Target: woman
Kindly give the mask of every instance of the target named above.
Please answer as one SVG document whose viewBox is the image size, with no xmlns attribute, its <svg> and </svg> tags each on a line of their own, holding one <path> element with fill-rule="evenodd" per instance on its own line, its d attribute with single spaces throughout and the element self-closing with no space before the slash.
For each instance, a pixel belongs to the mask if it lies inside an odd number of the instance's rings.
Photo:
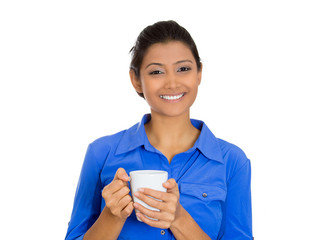
<svg viewBox="0 0 320 240">
<path fill-rule="evenodd" d="M 144 116 L 141 122 L 126 130 L 113 135 L 100 138 L 89 145 L 83 165 L 75 199 L 66 239 L 136 239 L 140 240 L 161 239 L 233 239 L 252 239 L 250 178 L 251 174 L 250 162 L 242 151 L 236 146 L 215 137 L 202 121 L 190 119 L 190 108 L 196 98 L 198 87 L 201 81 L 202 66 L 195 43 L 188 32 L 174 21 L 165 21 L 149 26 L 142 31 L 132 49 L 132 59 L 130 69 L 131 82 L 137 93 L 146 100 L 152 112 Z M 168 192 L 160 192 L 149 189 L 143 189 L 135 195 L 147 204 L 161 210 L 156 212 L 147 209 L 137 203 L 133 203 L 128 184 L 130 170 L 155 169 L 169 171 L 169 180 L 163 184 Z M 139 210 L 138 216 L 143 222 L 137 221 L 134 209 Z"/>
</svg>

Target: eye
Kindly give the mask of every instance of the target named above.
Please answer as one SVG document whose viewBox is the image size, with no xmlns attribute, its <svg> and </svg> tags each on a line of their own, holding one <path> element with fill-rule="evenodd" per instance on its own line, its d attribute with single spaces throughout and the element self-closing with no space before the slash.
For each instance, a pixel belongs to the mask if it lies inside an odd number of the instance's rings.
<svg viewBox="0 0 320 240">
<path fill-rule="evenodd" d="M 189 67 L 180 67 L 178 70 L 178 72 L 183 72 L 191 70 L 191 68 Z"/>
<path fill-rule="evenodd" d="M 156 75 L 164 73 L 159 70 L 156 70 L 149 73 L 151 75 Z"/>
</svg>

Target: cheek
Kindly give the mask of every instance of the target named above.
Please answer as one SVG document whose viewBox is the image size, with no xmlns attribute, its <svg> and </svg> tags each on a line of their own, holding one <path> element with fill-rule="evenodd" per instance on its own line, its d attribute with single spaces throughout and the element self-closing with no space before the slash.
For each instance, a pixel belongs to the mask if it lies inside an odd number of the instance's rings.
<svg viewBox="0 0 320 240">
<path fill-rule="evenodd" d="M 194 83 L 188 87 L 191 87 L 189 88 L 190 92 L 189 92 L 191 96 L 193 98 L 193 102 L 197 96 L 198 90 L 198 88 L 199 84 L 196 84 Z"/>
<path fill-rule="evenodd" d="M 146 83 L 142 85 L 142 89 L 145 99 L 149 104 L 155 101 L 155 96 L 157 96 L 157 88 L 153 85 Z"/>
<path fill-rule="evenodd" d="M 195 81 L 193 78 L 193 80 L 189 82 L 188 87 L 191 92 L 197 92 L 198 90 L 199 85 L 199 81 Z"/>
<path fill-rule="evenodd" d="M 153 80 L 155 79 L 150 80 L 146 79 L 146 80 L 141 83 L 143 83 L 142 86 L 144 92 L 148 95 L 148 93 L 152 93 L 152 94 L 156 93 L 156 92 L 161 86 L 158 81 Z"/>
<path fill-rule="evenodd" d="M 194 88 L 194 90 L 192 92 L 192 96 L 193 100 L 191 101 L 195 101 L 195 100 L 197 96 L 198 90 L 198 88 Z"/>
</svg>

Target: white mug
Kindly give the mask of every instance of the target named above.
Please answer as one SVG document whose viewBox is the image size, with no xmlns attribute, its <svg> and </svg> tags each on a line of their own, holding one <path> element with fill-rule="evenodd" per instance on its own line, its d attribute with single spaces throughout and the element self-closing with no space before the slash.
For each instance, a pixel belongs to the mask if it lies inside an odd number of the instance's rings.
<svg viewBox="0 0 320 240">
<path fill-rule="evenodd" d="M 168 172 L 164 171 L 156 170 L 139 170 L 137 171 L 132 171 L 128 174 L 130 174 L 130 182 L 131 190 L 134 202 L 137 202 L 150 210 L 159 211 L 159 209 L 154 208 L 148 205 L 134 196 L 134 193 L 140 189 L 141 188 L 148 188 L 153 189 L 159 191 L 165 192 L 168 190 L 161 185 L 166 182 L 168 179 Z M 138 217 L 136 218 L 140 221 L 141 221 Z M 155 220 L 157 219 L 152 219 Z"/>
</svg>

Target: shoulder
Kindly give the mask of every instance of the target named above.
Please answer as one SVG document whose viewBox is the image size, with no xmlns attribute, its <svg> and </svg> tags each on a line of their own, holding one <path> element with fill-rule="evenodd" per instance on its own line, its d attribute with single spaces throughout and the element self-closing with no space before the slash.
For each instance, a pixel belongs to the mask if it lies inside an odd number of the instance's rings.
<svg viewBox="0 0 320 240">
<path fill-rule="evenodd" d="M 91 143 L 89 145 L 88 150 L 91 154 L 99 163 L 99 165 L 103 164 L 104 161 L 110 156 L 116 155 L 124 149 L 125 151 L 127 150 L 129 145 L 132 145 L 132 142 L 137 139 L 136 136 L 136 132 L 139 126 L 139 124 L 137 123 L 128 129 L 124 130 L 121 131 L 111 135 L 107 135 L 99 138 L 95 140 Z"/>
<path fill-rule="evenodd" d="M 106 155 L 110 153 L 110 151 L 114 151 L 117 147 L 122 137 L 125 133 L 128 130 L 123 130 L 119 132 L 111 135 L 107 135 L 99 138 L 90 143 L 89 147 L 93 152 L 96 156 L 98 158 L 104 157 Z"/>
<path fill-rule="evenodd" d="M 114 134 L 108 135 L 98 138 L 89 144 L 87 151 L 86 157 L 89 161 L 94 162 L 97 166 L 97 168 L 101 170 L 105 164 L 107 160 L 108 159 L 115 154 L 117 148 L 120 143 L 123 136 L 128 130 L 123 130 Z"/>
<path fill-rule="evenodd" d="M 243 150 L 239 147 L 237 145 L 233 144 L 221 139 L 217 138 L 221 151 L 221 153 L 225 163 L 227 172 L 227 179 L 231 178 L 233 176 L 245 166 L 250 163 L 250 161 Z"/>
<path fill-rule="evenodd" d="M 204 122 L 197 120 L 193 120 L 193 124 L 199 129 L 201 128 L 201 133 L 199 139 L 198 145 L 207 157 L 218 161 L 225 164 L 227 168 L 239 168 L 245 164 L 248 160 L 247 156 L 241 148 L 234 144 L 233 144 L 215 136 Z"/>
<path fill-rule="evenodd" d="M 247 160 L 247 157 L 243 150 L 241 148 L 234 144 L 226 141 L 222 139 L 218 138 L 217 139 L 217 140 L 219 144 L 223 157 L 229 156 L 227 157 L 237 158 L 238 160 L 245 161 Z"/>
<path fill-rule="evenodd" d="M 101 169 L 105 163 L 106 159 L 115 152 L 118 145 L 121 140 L 122 137 L 127 130 L 124 130 L 117 133 L 111 135 L 107 135 L 99 138 L 90 143 L 87 150 L 86 157 L 88 161 L 96 163 L 98 168 Z"/>
</svg>

